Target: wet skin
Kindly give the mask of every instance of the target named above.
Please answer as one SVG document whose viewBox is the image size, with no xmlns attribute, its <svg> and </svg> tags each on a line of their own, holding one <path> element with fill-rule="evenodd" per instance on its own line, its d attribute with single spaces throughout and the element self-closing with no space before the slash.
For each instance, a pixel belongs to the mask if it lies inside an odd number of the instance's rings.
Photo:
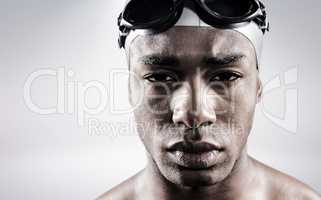
<svg viewBox="0 0 321 200">
<path fill-rule="evenodd" d="M 202 28 L 190 27 L 174 27 L 160 34 L 142 36 L 138 36 L 127 49 L 130 70 L 132 74 L 129 80 L 129 95 L 131 104 L 136 107 L 134 114 L 139 135 L 146 149 L 148 161 L 146 168 L 125 182 L 103 195 L 101 199 L 205 199 L 294 199 L 319 199 L 318 195 L 307 186 L 300 182 L 257 161 L 249 156 L 246 149 L 247 139 L 251 130 L 256 105 L 260 100 L 262 87 L 257 66 L 255 51 L 250 42 L 242 35 L 232 30 L 224 30 L 206 27 Z"/>
</svg>

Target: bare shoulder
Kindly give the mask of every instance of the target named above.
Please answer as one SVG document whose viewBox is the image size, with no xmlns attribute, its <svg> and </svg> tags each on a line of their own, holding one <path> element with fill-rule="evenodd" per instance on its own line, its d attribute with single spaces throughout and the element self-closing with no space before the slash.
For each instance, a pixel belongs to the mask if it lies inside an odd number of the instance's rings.
<svg viewBox="0 0 321 200">
<path fill-rule="evenodd" d="M 268 199 L 281 200 L 287 199 L 300 200 L 321 200 L 321 196 L 309 186 L 293 177 L 286 174 L 282 172 L 272 168 L 260 162 L 255 160 L 256 163 L 263 173 L 266 180 L 266 184 L 269 196 L 271 197 Z"/>
<path fill-rule="evenodd" d="M 135 189 L 136 181 L 141 172 L 140 172 L 126 180 L 118 185 L 114 187 L 110 190 L 106 192 L 97 198 L 96 200 L 133 200 L 137 199 L 134 197 L 136 196 Z"/>
</svg>

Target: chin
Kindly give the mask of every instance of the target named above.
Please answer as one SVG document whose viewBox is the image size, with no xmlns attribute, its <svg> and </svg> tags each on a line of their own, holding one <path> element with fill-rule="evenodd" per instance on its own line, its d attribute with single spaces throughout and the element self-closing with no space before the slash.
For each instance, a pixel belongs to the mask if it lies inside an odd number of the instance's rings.
<svg viewBox="0 0 321 200">
<path fill-rule="evenodd" d="M 182 185 L 193 187 L 200 187 L 211 186 L 221 182 L 230 174 L 231 170 L 225 166 L 223 165 L 219 165 L 221 166 L 215 166 L 208 168 L 210 169 L 195 170 L 185 169 L 181 169 L 180 174 L 180 181 Z"/>
<path fill-rule="evenodd" d="M 223 181 L 228 177 L 232 170 L 233 166 L 234 165 L 228 162 L 224 162 L 226 163 L 222 163 L 219 165 L 210 167 L 206 169 L 195 170 L 182 167 L 176 165 L 166 166 L 161 167 L 160 170 L 164 177 L 169 181 L 176 185 L 182 186 L 185 187 L 194 187 L 192 188 L 201 187 L 205 187 L 212 186 Z"/>
</svg>

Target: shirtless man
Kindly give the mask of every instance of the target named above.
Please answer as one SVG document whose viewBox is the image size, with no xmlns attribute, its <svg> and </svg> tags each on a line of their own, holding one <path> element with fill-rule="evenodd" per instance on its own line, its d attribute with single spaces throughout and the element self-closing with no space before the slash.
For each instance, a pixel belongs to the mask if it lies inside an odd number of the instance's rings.
<svg viewBox="0 0 321 200">
<path fill-rule="evenodd" d="M 259 76 L 259 65 L 263 35 L 268 29 L 264 4 L 255 0 L 234 1 L 228 0 L 130 0 L 119 18 L 120 36 L 120 46 L 125 48 L 129 69 L 133 75 L 129 79 L 130 102 L 134 105 L 140 102 L 134 112 L 138 133 L 147 151 L 147 166 L 135 175 L 98 198 L 109 200 L 215 200 L 320 200 L 320 196 L 308 186 L 293 178 L 263 164 L 248 155 L 247 150 L 247 139 L 251 130 L 256 104 L 261 100 L 262 86 Z"/>
</svg>

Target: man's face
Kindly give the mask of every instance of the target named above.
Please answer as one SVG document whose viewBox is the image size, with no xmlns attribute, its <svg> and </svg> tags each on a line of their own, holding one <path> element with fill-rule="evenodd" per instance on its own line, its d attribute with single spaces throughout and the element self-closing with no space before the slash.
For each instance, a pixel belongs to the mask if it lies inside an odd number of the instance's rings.
<svg viewBox="0 0 321 200">
<path fill-rule="evenodd" d="M 131 76 L 129 83 L 130 102 L 137 107 L 134 112 L 138 132 L 143 143 L 153 164 L 166 179 L 173 183 L 186 186 L 212 185 L 225 179 L 230 173 L 244 152 L 247 140 L 252 124 L 256 104 L 260 96 L 261 87 L 256 66 L 256 58 L 254 49 L 246 38 L 237 32 L 230 30 L 221 30 L 212 28 L 182 27 L 174 27 L 165 32 L 153 35 L 139 36 L 130 44 L 129 59 L 130 69 L 135 75 Z"/>
</svg>

